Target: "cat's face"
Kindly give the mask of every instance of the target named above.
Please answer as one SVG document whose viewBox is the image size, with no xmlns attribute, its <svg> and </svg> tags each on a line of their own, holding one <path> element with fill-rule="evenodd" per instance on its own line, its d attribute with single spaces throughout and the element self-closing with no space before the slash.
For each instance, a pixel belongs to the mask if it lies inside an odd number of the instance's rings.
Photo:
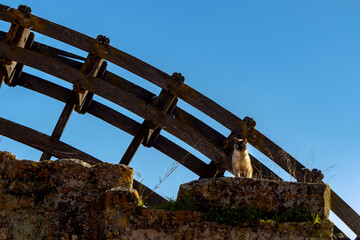
<svg viewBox="0 0 360 240">
<path fill-rule="evenodd" d="M 247 139 L 235 139 L 234 148 L 234 150 L 244 151 L 247 150 Z"/>
</svg>

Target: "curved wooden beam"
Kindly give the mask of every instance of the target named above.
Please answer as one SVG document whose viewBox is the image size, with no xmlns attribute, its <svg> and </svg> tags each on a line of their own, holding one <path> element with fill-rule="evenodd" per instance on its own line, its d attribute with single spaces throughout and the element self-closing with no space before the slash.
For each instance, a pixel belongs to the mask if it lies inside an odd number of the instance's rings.
<svg viewBox="0 0 360 240">
<path fill-rule="evenodd" d="M 28 50 L 15 47 L 11 47 L 12 51 L 5 51 L 8 49 L 5 44 L 0 44 L 0 48 L 4 49 L 4 55 L 13 54 L 9 58 L 21 63 L 26 62 L 25 64 L 61 78 L 74 84 L 80 85 L 84 88 L 120 105 L 132 111 L 147 120 L 151 120 L 160 127 L 164 127 L 166 121 L 166 131 L 168 131 L 193 147 L 231 172 L 231 163 L 221 148 L 220 143 L 223 141 L 220 134 L 203 124 L 198 125 L 199 121 L 194 122 L 193 117 L 186 123 L 193 122 L 190 124 L 183 124 L 185 118 L 189 119 L 189 115 L 177 108 L 174 112 L 175 118 L 157 111 L 151 104 L 154 96 L 153 94 L 109 72 L 105 73 L 104 78 L 105 82 L 98 78 L 91 78 L 92 80 L 85 79 L 79 70 L 62 62 L 57 59 Z M 266 155 L 272 159 L 277 159 L 277 163 L 285 170 L 293 175 L 294 173 L 289 171 L 289 161 L 295 170 L 296 179 L 303 182 L 304 178 L 303 170 L 304 166 L 299 163 L 290 156 L 292 158 L 288 158 L 284 151 L 275 151 L 275 155 L 264 147 L 264 139 L 268 140 L 264 135 L 261 144 L 254 147 L 261 147 L 266 150 Z M 92 85 L 96 84 L 96 90 L 89 89 L 89 84 Z M 107 93 L 97 93 L 107 87 Z M 270 140 L 266 142 L 269 146 L 272 142 Z M 106 86 L 106 82 L 111 84 Z M 120 91 L 122 93 L 115 93 Z"/>
<path fill-rule="evenodd" d="M 50 152 L 54 156 L 61 158 L 75 158 L 80 159 L 91 164 L 101 163 L 102 161 L 74 148 L 69 145 L 58 140 L 54 140 L 49 136 L 29 128 L 10 121 L 0 117 L 0 134 L 4 136 L 34 148 L 41 151 Z"/>
<path fill-rule="evenodd" d="M 19 24 L 23 27 L 30 28 L 35 31 L 96 55 L 109 61 L 149 81 L 166 90 L 170 91 L 175 95 L 206 114 L 226 127 L 236 134 L 243 135 L 247 133 L 247 129 L 245 123 L 239 118 L 207 97 L 183 83 L 180 83 L 169 75 L 154 67 L 132 56 L 109 45 L 103 45 L 96 42 L 96 40 L 81 33 L 38 17 L 31 14 L 27 17 L 23 16 L 17 9 L 10 9 L 8 6 L 0 5 L 0 19 L 6 21 Z M 304 181 L 304 166 L 289 154 L 283 150 L 269 139 L 254 129 L 248 139 L 250 144 L 271 159 L 286 171 L 288 171 L 289 163 L 295 170 L 289 173 L 299 181 Z"/>
<path fill-rule="evenodd" d="M 207 176 L 207 165 L 202 161 L 193 155 L 164 137 L 160 135 L 154 144 L 153 147 L 181 164 L 199 176 Z M 87 110 L 88 113 L 134 136 L 141 124 L 116 111 L 96 101 L 92 101 Z M 30 74 L 23 72 L 18 82 L 19 85 L 58 100 L 64 102 L 70 97 L 71 91 L 65 88 Z"/>
<path fill-rule="evenodd" d="M 213 142 L 217 146 L 220 148 L 226 139 L 224 136 L 201 121 L 186 112 L 177 106 L 172 113 L 173 116 L 186 124 Z M 152 103 L 156 95 L 120 77 L 112 73 L 107 71 L 102 79 L 108 82 L 131 93 L 137 97 L 149 103 Z M 25 75 L 28 80 L 26 84 L 31 84 L 35 91 L 41 91 L 42 89 L 48 91 L 55 90 L 51 94 L 52 97 L 62 101 L 64 101 L 61 97 L 65 94 L 61 88 L 56 87 L 57 85 L 50 86 L 53 84 L 46 81 L 39 81 L 39 78 L 27 74 Z M 258 160 L 251 156 L 253 160 L 256 169 L 260 169 L 263 178 L 277 179 L 272 172 L 265 166 L 261 164 Z M 35 42 L 34 45 L 39 44 L 41 52 L 38 47 L 36 48 L 30 48 L 47 56 L 53 56 L 61 50 L 49 47 Z M 67 59 L 59 59 L 64 62 L 77 69 L 81 69 L 82 65 L 75 61 Z M 211 177 L 211 173 L 206 170 L 197 169 L 197 171 L 192 171 L 203 177 L 207 176 Z M 187 159 L 192 159 L 193 157 L 186 152 L 183 156 L 188 156 Z M 71 53 L 64 52 L 64 55 L 71 56 Z M 178 156 L 174 160 L 183 159 Z M 33 78 L 34 81 L 29 81 Z M 173 154 L 177 151 L 171 153 Z"/>
<path fill-rule="evenodd" d="M 177 119 L 168 114 L 160 112 L 151 104 L 116 86 L 97 77 L 84 76 L 81 71 L 55 59 L 27 49 L 23 49 L 13 46 L 9 47 L 4 43 L 0 41 L 0 55 L 25 65 L 29 66 L 47 73 L 79 86 L 115 103 L 131 111 L 145 119 L 151 121 L 156 125 L 187 143 L 208 157 L 231 171 L 231 163 L 227 161 L 225 153 L 210 141 L 194 130 Z"/>
</svg>

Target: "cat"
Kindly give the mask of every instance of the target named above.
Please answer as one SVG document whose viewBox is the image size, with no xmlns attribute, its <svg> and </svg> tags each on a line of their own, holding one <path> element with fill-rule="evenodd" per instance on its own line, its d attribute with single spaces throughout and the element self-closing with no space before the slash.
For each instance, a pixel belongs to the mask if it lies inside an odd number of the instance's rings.
<svg viewBox="0 0 360 240">
<path fill-rule="evenodd" d="M 235 138 L 234 148 L 232 158 L 233 174 L 237 177 L 241 177 L 252 178 L 253 170 L 251 164 L 250 157 L 247 150 L 247 139 L 241 139 Z"/>
</svg>

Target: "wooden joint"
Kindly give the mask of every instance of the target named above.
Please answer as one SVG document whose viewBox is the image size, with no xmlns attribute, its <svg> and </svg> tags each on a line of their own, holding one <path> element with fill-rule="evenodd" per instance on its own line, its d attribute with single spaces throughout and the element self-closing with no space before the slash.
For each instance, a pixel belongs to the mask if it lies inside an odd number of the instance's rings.
<svg viewBox="0 0 360 240">
<path fill-rule="evenodd" d="M 107 66 L 107 62 L 105 61 L 101 58 L 91 53 L 89 53 L 83 65 L 81 70 L 83 74 L 86 79 L 90 76 L 91 77 L 97 77 L 102 78 L 106 71 Z M 76 111 L 81 114 L 85 114 L 93 98 L 94 94 L 84 89 L 80 86 L 76 85 L 74 85 L 73 90 L 77 92 L 76 101 L 75 111 Z"/>
<path fill-rule="evenodd" d="M 180 73 L 175 72 L 172 74 L 172 78 L 177 81 L 181 83 L 183 83 L 185 80 L 184 76 Z"/>
<path fill-rule="evenodd" d="M 251 135 L 251 133 L 254 129 L 256 125 L 256 121 L 252 120 L 254 119 L 247 116 L 242 120 L 244 121 L 241 121 L 239 125 L 240 125 L 239 129 L 235 132 L 236 136 L 237 137 L 241 139 L 246 138 L 248 138 L 249 134 Z"/>
<path fill-rule="evenodd" d="M 256 121 L 252 120 L 254 119 L 247 116 L 242 120 L 245 122 L 245 123 L 248 129 L 252 129 L 255 128 L 256 124 Z"/>
<path fill-rule="evenodd" d="M 310 170 L 306 168 L 305 168 L 301 170 L 303 170 L 304 178 L 304 180 L 302 181 L 312 183 L 317 183 L 321 182 L 324 177 L 323 172 L 322 174 L 321 170 L 315 169 Z"/>
<path fill-rule="evenodd" d="M 26 18 L 29 18 L 31 13 L 31 8 L 26 5 L 20 5 L 19 4 L 18 9 Z"/>
<path fill-rule="evenodd" d="M 12 8 L 8 9 L 8 12 L 15 16 L 18 23 L 22 24 L 20 25 L 29 25 L 28 23 L 26 24 L 25 18 L 26 19 L 30 18 L 31 12 L 31 8 L 26 5 L 19 5 L 17 9 Z"/>
<path fill-rule="evenodd" d="M 178 101 L 178 100 L 170 91 L 166 90 L 163 89 L 155 100 L 153 105 L 158 111 L 168 113 L 166 114 L 171 114 L 175 108 Z M 161 130 L 162 129 L 156 126 L 155 127 L 146 141 L 142 142 L 145 147 L 152 147 L 155 142 L 160 134 Z"/>
<path fill-rule="evenodd" d="M 226 154 L 229 155 L 231 154 L 233 150 L 234 140 L 236 138 L 236 134 L 233 132 L 231 132 L 231 133 L 228 137 L 224 142 L 222 146 L 223 149 Z"/>
<path fill-rule="evenodd" d="M 98 35 L 96 39 L 97 42 L 104 45 L 109 45 L 110 43 L 110 39 L 105 36 L 101 35 Z"/>
<path fill-rule="evenodd" d="M 7 34 L 4 42 L 10 46 L 16 46 L 22 48 L 30 48 L 34 41 L 34 34 L 30 32 L 30 29 L 22 27 L 18 24 L 11 24 L 10 28 Z M 6 84 L 10 86 L 16 86 L 16 80 L 19 78 L 23 68 L 23 65 L 11 60 L 6 59 L 1 62 L 0 73 L 0 87 L 4 80 Z M 21 8 L 26 10 L 23 11 L 28 12 L 24 7 Z M 31 8 L 30 11 L 31 13 Z"/>
<path fill-rule="evenodd" d="M 224 166 L 218 166 L 220 165 L 213 161 L 211 161 L 208 165 L 208 173 L 206 177 L 223 177 L 226 170 Z M 222 145 L 222 148 L 223 150 L 226 154 L 229 159 L 230 159 L 230 156 L 233 150 L 234 139 L 236 136 L 236 135 L 233 131 L 224 142 Z"/>
<path fill-rule="evenodd" d="M 136 152 L 142 143 L 146 147 L 152 147 L 155 142 L 160 134 L 161 130 L 162 129 L 157 126 L 150 120 L 144 120 L 122 158 L 120 164 L 128 165 L 131 161 Z M 178 100 L 170 91 L 163 89 L 159 95 L 154 101 L 153 106 L 157 111 L 168 113 L 170 114 L 175 108 Z"/>
</svg>

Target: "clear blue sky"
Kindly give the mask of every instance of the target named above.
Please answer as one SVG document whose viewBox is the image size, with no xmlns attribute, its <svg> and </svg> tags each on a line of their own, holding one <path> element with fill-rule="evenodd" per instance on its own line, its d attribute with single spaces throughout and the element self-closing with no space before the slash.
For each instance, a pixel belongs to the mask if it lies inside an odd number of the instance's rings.
<svg viewBox="0 0 360 240">
<path fill-rule="evenodd" d="M 305 165 L 325 171 L 325 180 L 355 211 L 360 212 L 359 170 L 360 166 L 360 126 L 359 94 L 360 90 L 360 1 L 351 0 L 339 1 L 326 0 L 306 1 L 173 1 L 103 1 L 83 0 L 73 1 L 65 0 L 60 2 L 36 0 L 28 1 L 1 1 L 13 7 L 28 3 L 34 14 L 93 37 L 101 34 L 109 37 L 113 46 L 131 54 L 170 74 L 174 71 L 184 73 L 186 83 L 240 117 L 251 116 L 257 121 L 257 129 L 275 142 Z M 132 137 L 87 114 L 83 116 L 74 112 L 61 140 L 106 161 L 118 164 Z M 13 88 L 3 85 L 0 94 L 0 117 L 6 118 L 50 135 L 64 104 L 19 87 Z M 145 184 L 152 188 L 157 183 L 159 176 L 163 176 L 166 168 L 170 168 L 173 161 L 155 150 L 141 147 L 131 164 L 143 176 Z M 180 184 L 196 179 L 195 175 L 180 166 L 161 186 L 158 192 L 164 196 L 175 197 Z M 0 148 L 9 150 L 21 158 L 38 160 L 42 153 L 3 137 L 0 143 Z M 110 70 L 157 94 L 161 90 L 148 82 L 110 64 Z M 227 136 L 229 131 L 180 101 L 179 105 L 200 118 Z M 86 56 L 83 52 L 35 33 L 35 40 Z M 252 153 L 286 179 L 291 179 L 255 150 L 249 149 Z M 25 70 L 70 88 L 69 84 L 27 67 Z M 98 97 L 94 98 L 111 106 L 141 122 L 140 118 Z M 210 160 L 183 144 L 179 143 L 206 162 Z M 0 22 L 0 29 L 7 32 L 9 24 Z M 342 228 L 351 237 L 355 237 L 349 229 Z M 338 226 L 343 226 L 337 219 L 331 216 Z"/>
</svg>

